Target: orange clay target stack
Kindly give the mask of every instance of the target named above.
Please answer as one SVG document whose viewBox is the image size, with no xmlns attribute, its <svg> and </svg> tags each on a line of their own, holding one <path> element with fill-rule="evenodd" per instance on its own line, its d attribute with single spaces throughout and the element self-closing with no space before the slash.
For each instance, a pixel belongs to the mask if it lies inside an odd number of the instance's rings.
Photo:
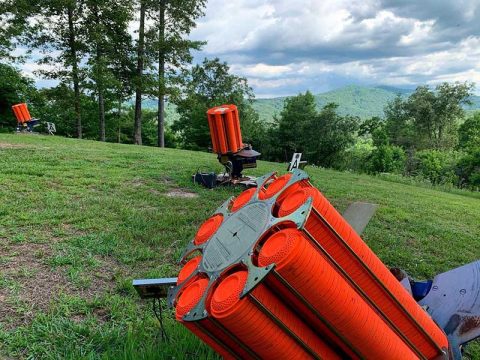
<svg viewBox="0 0 480 360">
<path fill-rule="evenodd" d="M 227 201 L 202 224 L 181 258 L 183 266 L 176 280 L 169 288 L 167 301 L 175 310 L 175 318 L 225 359 L 461 359 L 460 346 L 480 335 L 480 324 L 473 321 L 480 318 L 480 261 L 439 275 L 430 281 L 419 282 L 409 279 L 402 271 L 390 271 L 363 241 L 354 229 L 310 182 L 307 174 L 301 170 L 296 169 L 278 178 L 274 173 L 257 179 L 257 187 L 248 189 L 235 198 Z"/>
<path fill-rule="evenodd" d="M 17 120 L 17 127 L 16 131 L 19 132 L 23 131 L 32 132 L 34 127 L 39 123 L 39 119 L 32 118 L 28 110 L 26 103 L 21 103 L 12 106 L 12 110 Z"/>
<path fill-rule="evenodd" d="M 252 149 L 250 144 L 244 144 L 241 133 L 239 111 L 235 105 L 221 105 L 207 110 L 207 118 L 210 132 L 212 147 L 212 151 L 217 154 L 218 161 L 225 167 L 225 173 L 221 174 L 197 172 L 194 176 L 194 181 L 210 188 L 220 185 L 232 184 L 234 185 L 255 186 L 254 178 L 242 175 L 243 170 L 247 168 L 255 168 L 257 158 L 262 154 Z"/>
</svg>

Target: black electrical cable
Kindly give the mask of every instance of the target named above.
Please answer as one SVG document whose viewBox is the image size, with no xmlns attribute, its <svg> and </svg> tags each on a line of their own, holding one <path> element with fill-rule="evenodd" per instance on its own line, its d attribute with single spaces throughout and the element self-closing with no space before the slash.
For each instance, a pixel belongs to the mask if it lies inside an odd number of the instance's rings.
<svg viewBox="0 0 480 360">
<path fill-rule="evenodd" d="M 163 321 L 163 310 L 161 300 L 160 298 L 153 298 L 153 311 L 160 325 L 160 329 L 161 339 L 168 342 L 168 338 Z M 158 307 L 157 304 L 157 299 L 158 301 Z"/>
</svg>

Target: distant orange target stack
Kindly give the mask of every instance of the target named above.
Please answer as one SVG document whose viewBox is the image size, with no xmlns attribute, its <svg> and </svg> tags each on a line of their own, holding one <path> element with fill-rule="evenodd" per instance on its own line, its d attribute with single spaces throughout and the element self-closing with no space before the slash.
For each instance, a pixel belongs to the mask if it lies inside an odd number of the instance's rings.
<svg viewBox="0 0 480 360">
<path fill-rule="evenodd" d="M 11 106 L 14 113 L 18 123 L 22 124 L 32 120 L 32 118 L 25 103 L 21 103 L 19 104 Z"/>
<path fill-rule="evenodd" d="M 241 133 L 239 115 L 237 107 L 234 105 L 221 105 L 208 110 L 207 115 L 210 132 L 212 143 L 213 151 L 218 154 L 235 153 L 241 150 L 244 146 Z"/>
<path fill-rule="evenodd" d="M 201 226 L 183 256 L 184 266 L 179 275 L 177 286 L 170 296 L 171 305 L 176 308 L 176 319 L 226 359 L 391 359 L 396 360 L 448 358 L 449 344 L 444 332 L 415 301 L 348 223 L 316 188 L 312 186 L 307 175 L 300 169 L 279 177 L 272 173 L 259 179 L 257 187 L 246 191 L 223 205 Z M 228 148 L 233 145 L 219 142 L 214 146 Z"/>
</svg>

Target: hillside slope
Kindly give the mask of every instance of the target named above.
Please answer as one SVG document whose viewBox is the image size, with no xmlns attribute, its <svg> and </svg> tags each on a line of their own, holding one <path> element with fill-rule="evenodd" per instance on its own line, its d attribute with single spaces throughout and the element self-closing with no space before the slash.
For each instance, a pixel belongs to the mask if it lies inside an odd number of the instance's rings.
<svg viewBox="0 0 480 360">
<path fill-rule="evenodd" d="M 314 95 L 318 109 L 331 102 L 338 104 L 338 113 L 342 115 L 353 115 L 364 119 L 375 116 L 384 117 L 384 107 L 398 95 L 405 97 L 411 94 L 412 90 L 384 86 L 374 87 L 367 87 L 355 85 L 350 85 L 327 92 Z M 279 114 L 282 110 L 285 97 L 267 99 L 257 99 L 254 103 L 254 107 L 263 121 L 270 122 L 275 114 Z M 472 96 L 471 99 L 472 104 L 464 107 L 469 112 L 480 110 L 480 96 Z"/>
<path fill-rule="evenodd" d="M 182 250 L 203 220 L 228 197 L 239 193 L 240 189 L 220 188 L 213 191 L 192 185 L 191 174 L 200 167 L 221 170 L 213 154 L 167 149 L 140 147 L 54 137 L 0 134 L 0 358 L 138 359 L 215 359 L 215 355 L 173 320 L 169 311 L 164 315 L 169 342 L 162 342 L 159 337 L 158 323 L 151 310 L 151 304 L 140 300 L 130 284 L 133 278 L 175 276 L 178 270 L 176 262 Z M 415 277 L 424 278 L 477 259 L 480 253 L 480 202 L 478 198 L 385 181 L 378 178 L 307 167 L 313 182 L 342 211 L 352 200 L 379 203 L 379 210 L 366 230 L 364 238 L 386 264 L 403 268 Z M 259 175 L 275 170 L 284 172 L 285 164 L 261 162 L 252 173 Z M 471 346 L 467 351 L 471 358 L 480 359 L 480 347 Z"/>
<path fill-rule="evenodd" d="M 327 92 L 314 95 L 318 109 L 331 102 L 339 105 L 338 110 L 339 114 L 359 116 L 362 120 L 374 116 L 383 117 L 385 106 L 399 94 L 404 97 L 410 94 L 412 90 L 398 88 L 385 86 L 369 87 L 354 85 L 350 85 Z M 271 122 L 275 114 L 279 114 L 283 108 L 285 97 L 278 97 L 267 99 L 256 99 L 253 103 L 253 107 L 258 113 L 262 121 Z M 167 102 L 166 111 L 166 121 L 170 124 L 178 118 L 175 105 Z M 471 99 L 472 104 L 464 107 L 469 112 L 480 110 L 480 96 L 472 96 Z M 144 100 L 143 105 L 146 109 L 156 110 L 157 104 L 155 100 Z"/>
<path fill-rule="evenodd" d="M 331 91 L 315 95 L 316 104 L 319 109 L 329 103 L 335 103 L 339 105 L 338 109 L 338 113 L 342 115 L 353 115 L 358 116 L 363 119 L 375 116 L 383 117 L 383 109 L 388 102 L 395 98 L 396 94 L 392 89 L 372 88 L 351 85 Z M 284 98 L 276 98 L 272 99 L 257 99 L 254 106 L 263 121 L 270 121 L 275 113 L 279 113 L 283 107 Z"/>
</svg>

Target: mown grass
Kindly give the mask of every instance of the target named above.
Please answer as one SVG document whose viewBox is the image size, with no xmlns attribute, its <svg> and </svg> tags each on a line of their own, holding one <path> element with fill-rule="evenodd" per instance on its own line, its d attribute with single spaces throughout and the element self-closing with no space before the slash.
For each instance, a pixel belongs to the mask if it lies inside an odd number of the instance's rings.
<svg viewBox="0 0 480 360">
<path fill-rule="evenodd" d="M 131 285 L 133 278 L 175 276 L 178 270 L 176 262 L 182 250 L 202 221 L 227 198 L 238 193 L 239 189 L 223 188 L 212 191 L 191 184 L 191 174 L 198 168 L 221 170 L 213 155 L 179 150 L 139 147 L 51 137 L 2 135 L 0 142 L 0 357 L 62 359 L 214 359 L 215 355 L 173 320 L 170 313 L 166 317 L 167 342 L 161 340 L 158 323 L 153 314 L 150 303 L 140 300 Z M 341 211 L 352 201 L 367 201 L 379 204 L 379 210 L 367 228 L 364 238 L 386 264 L 403 268 L 413 276 L 424 278 L 477 259 L 480 254 L 480 201 L 475 196 L 461 195 L 387 181 L 372 177 L 312 168 L 306 168 L 315 183 Z M 285 165 L 261 162 L 252 173 L 260 175 L 273 170 L 284 172 Z M 169 197 L 169 192 L 179 189 L 197 194 L 196 198 Z M 466 351 L 470 358 L 480 359 L 480 347 L 473 345 Z"/>
</svg>

